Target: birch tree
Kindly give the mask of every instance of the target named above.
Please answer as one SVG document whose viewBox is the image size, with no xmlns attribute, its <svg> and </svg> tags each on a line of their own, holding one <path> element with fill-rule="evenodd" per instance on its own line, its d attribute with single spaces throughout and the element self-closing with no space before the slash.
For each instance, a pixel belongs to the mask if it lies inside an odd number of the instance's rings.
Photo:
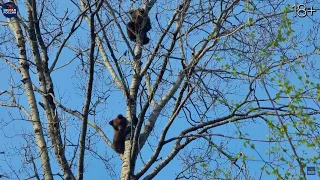
<svg viewBox="0 0 320 180">
<path fill-rule="evenodd" d="M 319 66 L 319 18 L 308 10 L 317 7 L 313 2 L 300 5 L 290 1 L 243 1 L 235 0 L 213 1 L 192 1 L 188 0 L 170 1 L 108 1 L 104 0 L 88 1 L 43 1 L 14 1 L 19 9 L 18 15 L 1 22 L 0 62 L 1 68 L 0 103 L 1 107 L 0 125 L 4 141 L 0 143 L 0 178 L 17 179 L 92 179 L 85 174 L 90 172 L 106 179 L 162 179 L 161 173 L 167 168 L 173 169 L 169 179 L 262 179 L 269 177 L 283 179 L 307 179 L 306 166 L 310 164 L 319 164 L 320 142 L 319 125 L 320 101 Z M 126 25 L 131 19 L 129 11 L 143 7 L 145 17 L 150 17 L 152 29 L 148 33 L 151 42 L 143 46 L 143 34 L 138 35 L 135 41 L 130 41 L 127 35 Z M 131 131 L 126 138 L 124 154 L 117 154 L 112 148 L 112 127 L 107 123 L 119 114 L 123 114 L 129 120 L 138 119 L 137 126 L 129 125 Z"/>
</svg>

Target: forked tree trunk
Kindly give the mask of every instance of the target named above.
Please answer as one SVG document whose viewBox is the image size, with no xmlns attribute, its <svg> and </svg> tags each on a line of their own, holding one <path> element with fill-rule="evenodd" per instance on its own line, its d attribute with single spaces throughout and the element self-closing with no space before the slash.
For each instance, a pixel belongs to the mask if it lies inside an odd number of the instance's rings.
<svg viewBox="0 0 320 180">
<path fill-rule="evenodd" d="M 46 180 L 53 180 L 52 172 L 51 169 L 49 156 L 48 154 L 46 142 L 44 137 L 42 125 L 40 119 L 34 92 L 29 72 L 29 63 L 27 62 L 27 58 L 25 44 L 25 39 L 26 35 L 23 34 L 21 27 L 16 18 L 12 20 L 8 20 L 10 27 L 14 33 L 20 53 L 19 56 L 20 69 L 20 73 L 22 78 L 26 92 L 27 97 L 29 106 L 31 113 L 31 119 L 35 136 L 35 142 L 37 143 L 40 159 L 41 167 L 43 168 L 44 178 Z"/>
</svg>

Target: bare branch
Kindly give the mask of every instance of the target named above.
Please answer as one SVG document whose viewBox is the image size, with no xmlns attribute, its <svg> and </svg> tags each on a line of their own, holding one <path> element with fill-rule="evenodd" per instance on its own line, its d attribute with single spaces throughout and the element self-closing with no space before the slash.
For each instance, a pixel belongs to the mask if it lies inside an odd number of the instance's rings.
<svg viewBox="0 0 320 180">
<path fill-rule="evenodd" d="M 90 15 L 90 44 L 90 59 L 89 57 L 90 63 L 90 67 L 88 79 L 88 84 L 86 92 L 86 98 L 83 110 L 83 119 L 81 132 L 80 139 L 80 150 L 79 154 L 78 173 L 78 180 L 83 180 L 84 164 L 85 144 L 87 132 L 88 117 L 92 94 L 92 90 L 94 75 L 94 67 L 95 65 L 94 52 L 96 41 L 96 35 L 95 31 L 94 18 L 96 14 L 102 6 L 104 0 L 100 0 L 100 1 L 96 9 Z"/>
</svg>

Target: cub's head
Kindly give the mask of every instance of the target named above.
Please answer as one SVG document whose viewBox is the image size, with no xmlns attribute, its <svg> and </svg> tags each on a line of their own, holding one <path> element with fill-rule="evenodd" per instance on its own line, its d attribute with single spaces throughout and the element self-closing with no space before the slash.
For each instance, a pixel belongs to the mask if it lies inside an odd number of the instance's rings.
<svg viewBox="0 0 320 180">
<path fill-rule="evenodd" d="M 139 8 L 135 10 L 133 10 L 129 12 L 132 18 L 132 21 L 136 23 L 141 24 L 143 20 L 144 10 L 145 9 Z"/>
<path fill-rule="evenodd" d="M 127 126 L 128 121 L 127 120 L 122 114 L 119 114 L 116 118 L 109 122 L 109 124 L 113 127 L 115 131 L 125 131 L 125 130 Z"/>
</svg>

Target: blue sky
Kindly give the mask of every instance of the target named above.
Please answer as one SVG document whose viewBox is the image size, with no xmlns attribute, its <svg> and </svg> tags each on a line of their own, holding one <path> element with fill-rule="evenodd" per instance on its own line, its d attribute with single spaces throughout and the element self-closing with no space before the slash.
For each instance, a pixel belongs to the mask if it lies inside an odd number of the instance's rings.
<svg viewBox="0 0 320 180">
<path fill-rule="evenodd" d="M 0 150 L 12 155 L 8 160 L 15 166 L 20 166 L 23 161 L 18 155 L 23 154 L 18 147 L 27 145 L 25 139 L 31 139 L 34 137 L 28 137 L 15 136 L 18 134 L 24 134 L 24 132 L 32 132 L 32 128 L 29 122 L 21 119 L 20 113 L 16 110 L 0 107 L 0 112 L 4 112 L 0 114 L 0 125 L 4 125 L 4 122 L 8 122 L 11 118 L 15 118 L 15 122 L 6 124 L 0 133 Z M 75 60 L 68 67 L 59 69 L 52 73 L 53 82 L 55 83 L 55 93 L 63 97 L 62 102 L 68 107 L 81 111 L 83 104 L 83 92 L 78 86 L 86 82 L 86 77 L 78 77 L 81 70 L 81 66 L 79 60 Z M 105 110 L 94 118 L 91 116 L 90 120 L 94 121 L 99 124 L 110 139 L 114 136 L 111 128 L 107 122 L 120 113 L 125 114 L 125 104 L 122 94 L 115 88 L 110 89 L 110 97 L 108 98 L 105 106 L 100 106 L 98 110 Z M 86 170 L 85 179 L 100 179 L 108 177 L 104 164 L 91 156 L 90 152 L 87 151 L 86 162 Z M 108 156 L 111 160 L 116 174 L 120 173 L 121 162 L 113 150 L 104 144 L 101 139 L 96 138 L 90 143 L 96 143 L 96 151 L 102 156 Z M 15 72 L 0 60 L 0 76 L 4 83 L 0 83 L 0 90 L 9 88 L 12 81 L 19 82 L 20 78 Z M 168 179 L 174 178 L 176 173 L 180 172 L 182 165 L 177 156 L 174 160 L 167 165 L 154 179 L 159 180 L 167 178 Z M 255 136 L 256 139 L 265 138 L 268 133 L 265 123 L 258 121 L 254 123 L 248 121 L 249 126 L 241 130 Z M 299 29 L 304 36 L 313 25 L 312 18 L 316 18 L 320 16 L 320 11 L 314 14 L 314 17 L 308 18 L 295 18 L 294 27 L 298 33 Z M 249 157 L 259 158 L 256 152 L 249 147 L 243 147 L 243 141 L 239 140 L 231 140 L 228 147 L 234 150 L 233 154 L 243 151 Z M 61 16 L 68 7 L 69 12 L 73 12 L 69 19 L 73 19 L 77 13 L 72 3 L 66 1 L 58 0 L 56 6 L 56 15 Z M 88 32 L 84 29 L 80 29 L 70 43 L 74 45 L 79 44 L 85 46 L 88 42 L 88 36 Z M 177 136 L 187 125 L 181 115 L 174 123 L 174 128 L 169 131 L 169 137 Z M 78 131 L 80 126 L 79 121 L 73 118 L 68 118 L 68 125 L 72 124 L 73 126 L 71 131 L 66 132 L 67 136 L 74 137 L 74 143 L 78 137 Z M 227 134 L 231 136 L 236 136 L 234 123 L 213 129 L 213 133 Z M 249 169 L 252 176 L 259 174 L 261 163 L 253 160 L 246 162 Z M 74 53 L 69 50 L 64 50 L 59 58 L 61 58 L 56 67 L 60 66 L 67 62 L 74 57 Z M 104 79 L 107 79 L 108 73 L 105 71 L 97 74 L 96 79 L 100 80 L 96 85 L 97 89 L 104 90 L 109 85 L 99 82 Z M 267 152 L 268 143 L 256 143 L 256 150 L 266 157 L 265 153 Z M 166 3 L 159 1 L 150 12 L 151 19 L 155 21 L 155 12 L 161 10 L 161 6 Z M 157 123 L 155 133 L 160 131 L 167 119 L 162 116 Z M 9 168 L 0 154 L 0 174 Z M 145 158 L 142 160 L 146 161 L 153 152 L 151 148 L 145 148 L 143 151 Z M 162 150 L 160 157 L 164 157 L 171 151 L 172 143 Z M 18 99 L 21 104 L 27 105 L 26 99 L 23 95 Z M 23 4 L 18 4 L 20 12 L 25 16 L 25 10 Z M 50 49 L 50 59 L 54 58 L 56 51 L 55 49 Z M 158 34 L 149 33 L 152 40 L 158 39 Z M 197 146 L 201 147 L 201 141 L 192 143 L 190 146 Z M 58 172 L 58 166 L 52 161 L 53 168 Z M 308 176 L 308 180 L 319 179 L 315 176 Z M 94 134 L 94 130 L 89 127 L 89 135 Z M 165 17 L 160 17 L 161 23 L 165 23 Z M 137 170 L 141 167 L 141 161 L 138 161 Z M 0 22 L 4 22 L 5 18 L 1 15 Z M 120 47 L 119 54 L 126 50 Z M 33 75 L 34 82 L 37 82 L 37 77 Z M 222 139 L 218 139 L 215 143 L 219 144 Z M 239 97 L 233 96 L 237 99 L 243 98 L 240 94 Z M 315 155 L 313 151 L 309 151 L 310 155 Z M 15 147 L 17 148 L 17 152 L 11 150 Z M 227 163 L 221 167 L 229 167 Z M 272 175 L 267 179 L 275 179 Z M 83 27 L 87 28 L 86 23 L 83 23 Z M 0 51 L 5 51 L 1 45 Z M 306 53 L 309 49 L 301 50 Z M 166 4 L 167 7 L 175 4 Z M 293 4 L 289 0 L 287 4 Z M 12 74 L 12 80 L 8 79 Z M 37 95 L 38 100 L 42 99 Z M 210 114 L 211 117 L 217 114 Z M 172 63 L 173 68 L 176 63 Z M 243 85 L 243 90 L 247 87 Z M 155 141 L 151 142 L 155 146 Z M 6 149 L 10 147 L 10 152 Z M 315 164 L 310 164 L 310 166 L 315 166 Z M 259 95 L 265 96 L 264 93 Z M 190 150 L 188 146 L 186 150 Z"/>
</svg>

